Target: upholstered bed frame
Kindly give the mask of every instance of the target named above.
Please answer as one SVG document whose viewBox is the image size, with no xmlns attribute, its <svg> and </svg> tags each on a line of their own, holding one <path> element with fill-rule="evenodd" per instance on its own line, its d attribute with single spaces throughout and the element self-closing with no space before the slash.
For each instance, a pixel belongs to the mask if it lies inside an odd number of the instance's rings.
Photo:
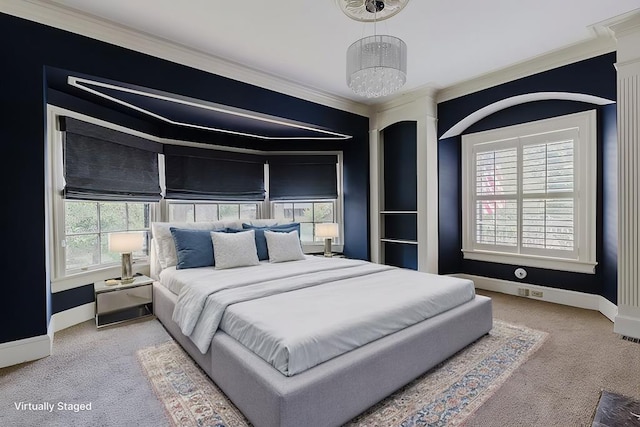
<svg viewBox="0 0 640 427">
<path fill-rule="evenodd" d="M 256 427 L 319 427 L 338 426 L 348 421 L 401 387 L 490 331 L 492 327 L 492 307 L 490 298 L 477 296 L 471 301 L 427 320 L 337 357 L 294 376 L 287 377 L 222 331 L 217 332 L 207 353 L 202 354 L 171 318 L 178 297 L 156 281 L 153 287 L 154 313 L 170 333 Z"/>
</svg>

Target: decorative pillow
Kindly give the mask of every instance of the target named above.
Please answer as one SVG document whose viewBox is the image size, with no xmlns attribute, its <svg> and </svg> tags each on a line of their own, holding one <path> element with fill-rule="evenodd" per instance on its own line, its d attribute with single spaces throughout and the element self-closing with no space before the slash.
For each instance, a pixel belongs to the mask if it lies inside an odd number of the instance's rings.
<svg viewBox="0 0 640 427">
<path fill-rule="evenodd" d="M 174 240 L 177 257 L 176 269 L 184 269 L 210 266 L 214 265 L 214 259 L 213 248 L 210 231 L 205 230 L 184 229 L 169 227 Z"/>
<path fill-rule="evenodd" d="M 264 234 L 265 231 L 288 232 L 296 230 L 300 234 L 300 223 L 290 223 L 278 225 L 261 227 L 243 223 L 243 229 L 251 229 L 255 230 L 255 234 L 256 246 L 259 260 L 265 260 L 269 259 L 269 256 L 267 244 Z"/>
<path fill-rule="evenodd" d="M 300 242 L 298 231 L 294 230 L 289 232 L 281 232 L 265 230 L 264 234 L 267 243 L 269 255 L 269 261 L 273 263 L 300 260 L 306 259 L 305 258 Z"/>
<path fill-rule="evenodd" d="M 280 224 L 285 224 L 287 223 L 282 222 L 287 220 L 265 219 L 254 219 L 250 220 L 246 220 L 242 222 L 256 227 L 269 227 L 274 226 Z"/>
<path fill-rule="evenodd" d="M 258 265 L 259 263 L 255 242 L 255 233 L 253 229 L 248 231 L 233 233 L 214 231 L 210 233 L 214 251 L 215 269 L 224 269 L 237 267 Z"/>
<path fill-rule="evenodd" d="M 152 222 L 152 235 L 156 248 L 157 259 L 162 269 L 177 265 L 177 257 L 174 239 L 169 228 L 173 227 L 184 229 L 192 229 L 212 231 L 224 227 L 221 222 L 201 222 L 197 223 L 175 222 Z"/>
</svg>

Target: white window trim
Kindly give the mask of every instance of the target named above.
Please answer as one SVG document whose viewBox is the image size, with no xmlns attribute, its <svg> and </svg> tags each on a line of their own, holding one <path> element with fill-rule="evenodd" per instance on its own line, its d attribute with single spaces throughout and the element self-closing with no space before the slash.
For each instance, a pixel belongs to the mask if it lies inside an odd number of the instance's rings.
<svg viewBox="0 0 640 427">
<path fill-rule="evenodd" d="M 47 138 L 46 145 L 47 155 L 45 176 L 46 176 L 46 202 L 48 213 L 47 218 L 49 231 L 48 247 L 51 283 L 51 291 L 55 293 L 85 285 L 112 277 L 121 275 L 121 266 L 119 262 L 91 267 L 86 270 L 73 272 L 66 272 L 63 242 L 65 234 L 64 225 L 64 200 L 63 196 L 64 180 L 62 149 L 62 132 L 57 128 L 58 116 L 67 116 L 152 140 L 159 141 L 156 137 L 139 132 L 63 108 L 47 104 Z M 134 273 L 148 273 L 149 267 L 149 261 L 148 257 L 134 259 L 133 266 Z M 151 208 L 151 222 L 160 220 L 158 210 Z"/>
<path fill-rule="evenodd" d="M 497 129 L 464 135 L 462 137 L 462 251 L 465 259 L 533 267 L 590 274 L 595 274 L 596 258 L 596 215 L 597 167 L 597 117 L 595 109 L 590 111 L 578 113 Z M 578 128 L 579 139 L 574 148 L 575 158 L 575 185 L 574 190 L 577 196 L 577 203 L 573 206 L 576 213 L 575 222 L 576 236 L 575 245 L 577 254 L 575 259 L 485 250 L 475 242 L 474 234 L 475 230 L 475 198 L 473 192 L 475 188 L 475 177 L 474 148 L 480 144 L 524 137 L 547 132 L 573 128 Z M 521 155 L 519 154 L 519 171 L 521 171 Z"/>
</svg>

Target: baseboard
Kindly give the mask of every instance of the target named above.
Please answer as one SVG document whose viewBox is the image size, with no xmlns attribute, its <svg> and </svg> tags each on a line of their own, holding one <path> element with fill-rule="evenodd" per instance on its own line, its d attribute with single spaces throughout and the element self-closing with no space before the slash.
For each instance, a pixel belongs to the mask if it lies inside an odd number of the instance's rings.
<svg viewBox="0 0 640 427">
<path fill-rule="evenodd" d="M 53 321 L 50 321 L 47 334 L 43 335 L 10 342 L 0 344 L 0 368 L 19 364 L 30 361 L 36 360 L 50 355 L 52 351 L 53 335 Z"/>
<path fill-rule="evenodd" d="M 598 310 L 610 320 L 614 322 L 616 317 L 618 313 L 618 307 L 606 298 L 599 296 L 600 299 L 599 304 L 599 308 Z"/>
<path fill-rule="evenodd" d="M 94 318 L 95 316 L 95 302 L 85 304 L 61 312 L 55 313 L 52 317 L 55 325 L 54 332 L 57 332 L 67 328 Z"/>
<path fill-rule="evenodd" d="M 618 314 L 617 306 L 602 296 L 567 290 L 505 280 L 465 274 L 451 274 L 451 276 L 465 278 L 473 281 L 476 288 L 496 292 L 519 296 L 518 291 L 519 288 L 524 288 L 530 291 L 538 291 L 543 293 L 542 297 L 525 296 L 524 298 L 538 300 L 580 308 L 595 310 L 601 313 L 613 322 Z"/>
<path fill-rule="evenodd" d="M 614 332 L 631 338 L 640 339 L 640 308 L 626 305 L 621 305 L 615 318 Z"/>
</svg>

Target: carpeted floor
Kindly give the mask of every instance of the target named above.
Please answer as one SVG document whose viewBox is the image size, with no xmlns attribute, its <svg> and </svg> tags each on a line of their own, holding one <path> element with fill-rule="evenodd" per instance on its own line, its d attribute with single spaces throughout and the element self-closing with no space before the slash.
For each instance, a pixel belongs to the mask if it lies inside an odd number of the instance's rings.
<svg viewBox="0 0 640 427">
<path fill-rule="evenodd" d="M 411 426 L 459 426 L 475 410 L 523 363 L 541 346 L 548 334 L 516 325 L 509 324 L 496 320 L 492 331 L 465 349 L 346 424 L 346 427 L 382 427 L 402 425 Z M 138 356 L 158 397 L 163 403 L 174 427 L 199 426 L 216 426 L 245 427 L 250 424 L 218 388 L 207 377 L 174 341 L 138 350 Z"/>
<path fill-rule="evenodd" d="M 160 427 L 169 425 L 162 405 L 156 398 L 136 358 L 135 350 L 167 341 L 171 338 L 159 322 L 154 319 L 96 330 L 95 322 L 91 320 L 56 333 L 54 340 L 53 355 L 36 361 L 0 369 L 0 426 L 23 427 L 49 427 L 124 426 Z M 47 402 L 56 406 L 52 412 L 15 408 L 20 402 L 36 404 Z M 58 404 L 91 404 L 91 410 L 74 412 L 73 406 L 70 410 L 58 410 Z"/>
<path fill-rule="evenodd" d="M 496 293 L 477 291 L 493 298 L 495 318 L 550 333 L 545 344 L 524 364 L 518 368 L 498 390 L 466 420 L 465 427 L 559 426 L 566 427 L 589 426 L 602 391 L 606 390 L 640 400 L 640 344 L 623 340 L 613 332 L 613 324 L 600 313 Z M 0 370 L 0 426 L 107 426 L 170 426 L 162 404 L 157 398 L 136 358 L 137 350 L 169 341 L 170 337 L 157 320 L 147 320 L 96 331 L 94 322 L 90 321 L 56 333 L 52 356 L 43 359 Z M 91 403 L 91 410 L 75 412 L 71 410 L 49 412 L 15 409 L 20 402 Z"/>
</svg>

